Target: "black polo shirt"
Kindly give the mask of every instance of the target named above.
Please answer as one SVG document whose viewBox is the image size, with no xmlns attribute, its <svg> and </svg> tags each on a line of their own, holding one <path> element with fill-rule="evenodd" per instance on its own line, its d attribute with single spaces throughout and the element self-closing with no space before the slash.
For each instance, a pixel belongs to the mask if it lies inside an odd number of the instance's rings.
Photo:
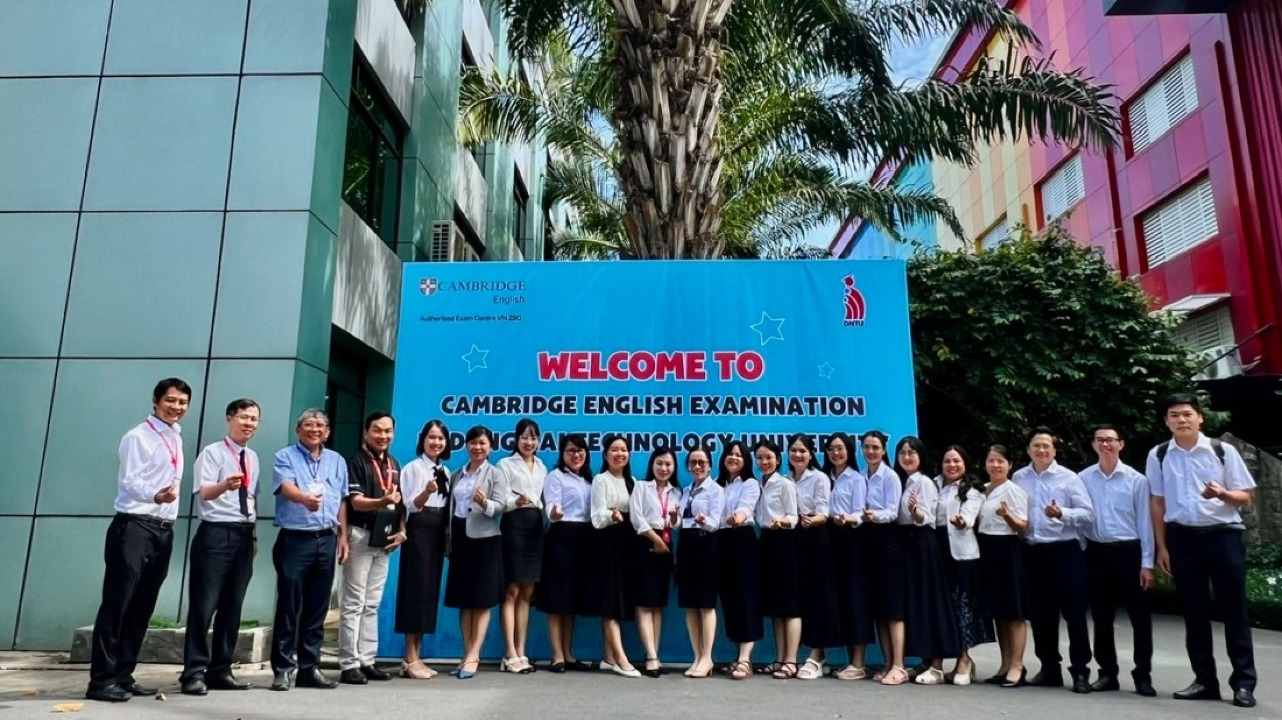
<svg viewBox="0 0 1282 720">
<path fill-rule="evenodd" d="M 348 462 L 349 483 L 347 501 L 347 525 L 373 531 L 376 512 L 362 512 L 355 510 L 350 501 L 351 496 L 362 495 L 368 498 L 382 498 L 385 494 L 374 465 L 375 461 L 368 450 L 363 446 Z M 399 491 L 400 467 L 396 460 L 387 453 L 377 459 L 385 483 L 390 480 Z"/>
</svg>

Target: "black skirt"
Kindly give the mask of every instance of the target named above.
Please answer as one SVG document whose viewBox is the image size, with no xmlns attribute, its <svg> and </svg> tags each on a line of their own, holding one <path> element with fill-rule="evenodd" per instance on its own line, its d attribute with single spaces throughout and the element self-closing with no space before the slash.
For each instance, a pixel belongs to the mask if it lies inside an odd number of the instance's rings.
<svg viewBox="0 0 1282 720">
<path fill-rule="evenodd" d="M 500 522 L 503 552 L 504 579 L 507 584 L 537 582 L 541 575 L 541 563 L 544 527 L 542 511 L 532 507 L 527 507 L 503 514 Z"/>
<path fill-rule="evenodd" d="M 904 526 L 907 558 L 905 654 L 924 658 L 944 658 L 959 657 L 961 650 L 960 638 L 951 604 L 951 596 L 933 527 Z"/>
<path fill-rule="evenodd" d="M 594 529 L 589 539 L 590 556 L 587 574 L 584 614 L 619 621 L 632 621 L 635 614 L 635 603 L 631 597 L 630 566 L 635 557 L 635 532 L 628 519 L 628 515 L 624 514 L 623 521 L 602 529 Z"/>
<path fill-rule="evenodd" d="M 562 615 L 576 615 L 584 612 L 585 582 L 589 565 L 589 544 L 592 538 L 592 525 L 587 522 L 562 522 L 552 523 L 545 536 L 540 580 L 536 589 L 536 607 L 545 614 Z"/>
<path fill-rule="evenodd" d="M 980 608 L 985 617 L 1001 622 L 1031 620 L 1032 612 L 1024 560 L 1025 547 L 1019 537 L 1014 535 L 994 535 L 978 534 L 980 550 L 979 572 L 980 582 Z"/>
<path fill-rule="evenodd" d="M 840 638 L 831 543 L 827 524 L 815 527 L 805 528 L 800 527 L 794 530 L 796 538 L 798 598 L 802 623 L 801 632 L 801 643 L 812 648 L 837 647 L 840 643 Z"/>
<path fill-rule="evenodd" d="M 905 616 L 906 555 L 903 534 L 896 523 L 867 523 L 863 526 L 864 538 L 865 560 L 869 589 L 869 604 L 872 617 L 877 622 L 903 620 Z"/>
<path fill-rule="evenodd" d="M 760 560 L 758 552 L 758 540 L 754 528 L 749 525 L 718 530 L 718 558 L 719 580 L 718 595 L 722 607 L 724 631 L 727 639 L 735 643 L 755 642 L 763 638 L 760 580 Z"/>
<path fill-rule="evenodd" d="M 406 539 L 400 548 L 394 628 L 395 633 L 433 634 L 436 628 L 446 541 L 447 515 L 445 508 L 426 507 L 409 515 L 406 522 Z"/>
<path fill-rule="evenodd" d="M 832 547 L 837 606 L 837 615 L 841 645 L 864 645 L 876 642 L 875 630 L 869 602 L 869 588 L 865 568 L 865 547 L 867 534 L 863 526 L 857 527 L 849 525 L 839 526 L 833 525 L 828 532 Z"/>
<path fill-rule="evenodd" d="M 795 529 L 767 529 L 763 528 L 759 540 L 759 551 L 761 566 L 761 607 L 763 616 L 774 618 L 792 618 L 800 616 L 800 604 L 797 591 L 798 570 L 797 566 Z"/>
<path fill-rule="evenodd" d="M 979 583 L 979 560 L 957 560 L 952 555 L 948 527 L 937 527 L 935 531 L 940 555 L 944 565 L 945 575 L 950 591 L 951 603 L 962 649 L 967 650 L 982 644 L 995 642 L 995 634 L 992 621 L 983 614 L 978 595 Z"/>
<path fill-rule="evenodd" d="M 444 605 L 457 609 L 489 609 L 501 602 L 505 592 L 502 573 L 502 551 L 501 536 L 473 538 L 467 536 L 464 518 L 452 517 L 451 522 L 451 550 L 448 563 L 447 580 Z"/>
<path fill-rule="evenodd" d="M 654 545 L 648 537 L 635 533 L 634 528 L 630 539 L 631 551 L 627 567 L 632 569 L 628 574 L 631 583 L 630 596 L 638 607 L 651 608 L 662 608 L 667 606 L 669 600 L 673 576 L 674 561 L 672 544 L 668 543 L 668 553 L 654 553 Z"/>
<path fill-rule="evenodd" d="M 696 528 L 683 528 L 679 531 L 677 573 L 677 603 L 679 607 L 689 609 L 711 609 L 716 607 L 718 594 L 719 572 L 718 533 Z"/>
</svg>

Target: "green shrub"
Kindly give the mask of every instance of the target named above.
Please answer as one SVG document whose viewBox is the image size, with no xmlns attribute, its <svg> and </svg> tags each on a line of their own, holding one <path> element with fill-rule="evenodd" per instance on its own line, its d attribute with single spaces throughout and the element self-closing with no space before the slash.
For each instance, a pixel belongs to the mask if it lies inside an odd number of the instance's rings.
<svg viewBox="0 0 1282 720">
<path fill-rule="evenodd" d="M 1252 626 L 1264 629 L 1282 630 L 1282 569 L 1275 565 L 1271 567 L 1248 567 L 1246 581 L 1247 609 Z M 1173 582 L 1158 572 L 1156 586 L 1152 592 L 1151 605 L 1154 612 L 1166 614 L 1182 615 L 1182 609 Z M 1217 605 L 1213 601 L 1211 611 L 1212 619 L 1220 620 L 1221 616 Z"/>
</svg>

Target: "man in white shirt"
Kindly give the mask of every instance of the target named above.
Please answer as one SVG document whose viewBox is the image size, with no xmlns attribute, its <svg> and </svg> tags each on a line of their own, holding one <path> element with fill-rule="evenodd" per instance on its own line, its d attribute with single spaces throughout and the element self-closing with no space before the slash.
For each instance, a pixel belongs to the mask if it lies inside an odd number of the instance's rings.
<svg viewBox="0 0 1282 720">
<path fill-rule="evenodd" d="M 1024 537 L 1028 545 L 1028 566 L 1033 615 L 1031 622 L 1035 651 L 1042 669 L 1028 681 L 1032 685 L 1060 687 L 1064 685 L 1059 648 L 1059 619 L 1062 614 L 1068 629 L 1073 693 L 1088 693 L 1092 689 L 1089 682 L 1090 642 L 1086 619 L 1087 604 L 1084 533 L 1094 519 L 1091 500 L 1078 474 L 1056 463 L 1056 437 L 1048 427 L 1036 427 L 1030 435 L 1028 450 L 1031 464 L 1015 472 L 1011 479 L 1029 496 L 1029 528 Z"/>
<path fill-rule="evenodd" d="M 1094 692 L 1119 690 L 1119 665 L 1114 639 L 1113 622 L 1118 604 L 1125 606 L 1133 628 L 1135 669 L 1132 674 L 1137 693 L 1146 697 L 1156 696 L 1150 679 L 1153 644 L 1151 612 L 1146 591 L 1153 587 L 1154 545 L 1149 507 L 1149 485 L 1145 476 L 1119 460 L 1125 442 L 1118 428 L 1103 423 L 1092 430 L 1092 445 L 1099 462 L 1081 471 L 1080 476 L 1092 500 L 1095 521 L 1086 529 L 1087 544 L 1086 555 L 1089 601 L 1094 628 L 1094 654 L 1099 667 L 1099 679 L 1090 687 Z"/>
<path fill-rule="evenodd" d="M 1208 585 L 1212 588 L 1223 619 L 1227 651 L 1233 670 L 1228 683 L 1234 692 L 1233 704 L 1242 707 L 1255 707 L 1254 692 L 1257 678 L 1245 594 L 1245 562 L 1244 527 L 1239 509 L 1251 505 L 1255 484 L 1236 449 L 1201 434 L 1203 417 L 1199 400 L 1192 394 L 1178 394 L 1166 399 L 1165 420 L 1173 439 L 1150 450 L 1146 467 L 1152 496 L 1151 505 L 1158 567 L 1173 577 L 1184 614 L 1187 650 L 1196 679 L 1185 689 L 1174 694 L 1175 699 L 1194 700 L 1221 698 L 1213 652 Z"/>
<path fill-rule="evenodd" d="M 246 446 L 260 424 L 260 408 L 253 399 L 243 398 L 232 401 L 226 408 L 227 436 L 203 448 L 194 465 L 193 495 L 201 522 L 190 548 L 189 605 L 181 687 L 183 694 L 203 696 L 209 690 L 246 690 L 252 686 L 235 678 L 231 669 L 237 643 L 243 600 L 252 575 L 256 548 L 256 501 L 261 476 L 258 455 Z M 212 656 L 207 632 L 213 620 Z"/>
<path fill-rule="evenodd" d="M 124 435 L 119 446 L 118 494 L 114 506 L 116 513 L 107 531 L 104 551 L 105 565 L 101 603 L 94 623 L 88 699 L 109 702 L 124 702 L 135 696 L 155 695 L 156 689 L 142 686 L 133 679 L 133 671 L 161 587 L 167 575 L 173 540 L 172 526 L 178 514 L 179 487 L 184 470 L 180 421 L 189 407 L 192 391 L 187 383 L 175 377 L 158 381 L 153 391 L 153 413 Z"/>
</svg>

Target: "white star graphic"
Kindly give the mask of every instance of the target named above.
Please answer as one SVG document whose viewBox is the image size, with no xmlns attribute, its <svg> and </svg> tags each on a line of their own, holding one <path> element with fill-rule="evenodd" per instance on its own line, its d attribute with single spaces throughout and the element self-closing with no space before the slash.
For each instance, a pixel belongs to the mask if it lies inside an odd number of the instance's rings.
<svg viewBox="0 0 1282 720">
<path fill-rule="evenodd" d="M 825 379 L 831 379 L 832 375 L 835 370 L 836 369 L 826 361 L 824 363 L 818 366 L 819 376 Z"/>
<path fill-rule="evenodd" d="M 469 352 L 461 357 L 468 365 L 468 372 L 470 373 L 476 369 L 487 369 L 486 362 L 489 350 L 481 350 L 476 344 L 472 344 Z"/>
<path fill-rule="evenodd" d="M 749 327 L 760 335 L 760 344 L 764 345 L 771 340 L 776 339 L 782 341 L 785 339 L 782 333 L 782 326 L 785 321 L 785 318 L 773 318 L 763 311 L 760 320 Z"/>
</svg>

